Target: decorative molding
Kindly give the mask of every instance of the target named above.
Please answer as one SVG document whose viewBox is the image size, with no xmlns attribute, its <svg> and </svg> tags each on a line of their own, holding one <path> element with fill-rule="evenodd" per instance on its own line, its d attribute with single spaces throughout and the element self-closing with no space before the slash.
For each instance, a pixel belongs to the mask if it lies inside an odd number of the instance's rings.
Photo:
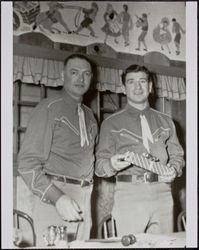
<svg viewBox="0 0 199 250">
<path fill-rule="evenodd" d="M 113 48 L 106 44 L 102 43 L 95 43 L 88 45 L 86 48 L 86 53 L 89 55 L 94 55 L 107 57 L 112 58 L 117 58 L 117 53 Z"/>
<path fill-rule="evenodd" d="M 118 69 L 124 69 L 131 64 L 137 64 L 146 66 L 155 73 L 179 77 L 186 77 L 186 62 L 170 60 L 163 54 L 158 52 L 154 52 L 146 53 L 144 56 L 119 52 L 117 52 L 109 46 L 105 44 L 101 43 L 94 43 L 87 46 L 83 46 L 75 45 L 53 42 L 48 38 L 44 35 L 39 33 L 38 34 L 34 33 L 35 38 L 32 40 L 32 33 L 28 33 L 22 35 L 18 37 L 14 37 L 14 42 L 13 51 L 14 55 L 34 57 L 49 59 L 54 60 L 63 61 L 66 57 L 75 52 L 76 53 L 86 54 L 99 66 Z"/>
<path fill-rule="evenodd" d="M 166 66 L 170 66 L 171 64 L 171 62 L 169 58 L 163 54 L 159 52 L 154 51 L 152 52 L 147 53 L 143 56 L 144 62 L 144 63 L 149 64 L 153 64 Z"/>
</svg>

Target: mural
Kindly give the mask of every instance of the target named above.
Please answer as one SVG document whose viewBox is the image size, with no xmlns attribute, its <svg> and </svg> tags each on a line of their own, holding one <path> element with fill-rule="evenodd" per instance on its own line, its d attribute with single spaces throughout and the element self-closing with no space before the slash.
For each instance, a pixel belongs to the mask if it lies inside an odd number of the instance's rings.
<svg viewBox="0 0 199 250">
<path fill-rule="evenodd" d="M 13 34 L 16 36 L 29 32 L 39 32 L 44 34 L 53 41 L 57 42 L 87 46 L 94 43 L 103 43 L 112 47 L 115 51 L 142 55 L 152 51 L 158 51 L 164 54 L 171 59 L 176 60 L 181 60 L 185 61 L 185 2 L 136 2 L 132 1 L 124 2 L 86 1 L 50 1 L 46 2 L 40 1 L 13 1 Z"/>
</svg>

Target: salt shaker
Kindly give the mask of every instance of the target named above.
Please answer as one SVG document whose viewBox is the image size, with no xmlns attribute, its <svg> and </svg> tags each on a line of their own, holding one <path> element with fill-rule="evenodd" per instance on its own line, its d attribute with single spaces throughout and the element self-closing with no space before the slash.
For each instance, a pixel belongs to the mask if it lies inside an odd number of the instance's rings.
<svg viewBox="0 0 199 250">
<path fill-rule="evenodd" d="M 68 241 L 67 230 L 67 226 L 59 226 L 59 240 L 57 242 L 56 246 L 61 247 L 68 247 Z"/>
<path fill-rule="evenodd" d="M 48 246 L 55 246 L 55 241 L 57 234 L 56 230 L 56 226 L 52 225 L 48 227 L 48 235 L 47 236 Z"/>
</svg>

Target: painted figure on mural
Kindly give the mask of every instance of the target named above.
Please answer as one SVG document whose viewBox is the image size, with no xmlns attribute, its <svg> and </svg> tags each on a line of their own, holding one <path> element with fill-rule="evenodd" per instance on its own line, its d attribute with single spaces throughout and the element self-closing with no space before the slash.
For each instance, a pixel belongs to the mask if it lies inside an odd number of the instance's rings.
<svg viewBox="0 0 199 250">
<path fill-rule="evenodd" d="M 105 44 L 109 36 L 115 37 L 114 38 L 114 42 L 117 43 L 119 43 L 118 42 L 117 38 L 121 35 L 121 31 L 119 21 L 119 17 L 118 13 L 114 10 L 112 4 L 108 3 L 107 6 L 105 14 L 104 12 L 104 17 L 105 23 L 103 27 L 100 29 L 105 33 L 105 37 L 104 42 Z"/>
<path fill-rule="evenodd" d="M 141 17 L 140 17 L 136 15 L 137 18 L 136 25 L 137 28 L 141 28 L 141 32 L 138 38 L 138 48 L 137 46 L 136 50 L 140 50 L 141 46 L 141 42 L 143 44 L 144 48 L 144 49 L 142 50 L 147 51 L 147 46 L 145 40 L 145 38 L 148 32 L 148 14 L 144 13 L 143 13 Z"/>
<path fill-rule="evenodd" d="M 32 25 L 35 21 L 37 16 L 40 12 L 40 2 L 32 1 L 24 1 L 18 2 L 20 1 L 14 1 L 13 4 L 13 30 L 15 31 L 21 28 L 22 29 L 24 30 L 23 24 L 28 25 Z M 27 29 L 28 31 L 30 30 L 28 29 Z"/>
<path fill-rule="evenodd" d="M 161 49 L 163 52 L 166 47 L 170 55 L 171 51 L 169 47 L 169 43 L 173 40 L 172 39 L 171 33 L 168 28 L 170 24 L 169 18 L 165 17 L 163 19 L 162 17 L 161 23 L 157 25 L 153 31 L 153 36 L 154 40 L 160 44 L 161 45 Z"/>
<path fill-rule="evenodd" d="M 90 35 L 94 37 L 95 37 L 95 33 L 92 27 L 91 26 L 92 23 L 94 22 L 98 12 L 98 8 L 99 10 L 97 3 L 93 2 L 91 5 L 91 8 L 80 8 L 80 9 L 84 14 L 84 18 L 81 22 L 79 26 L 78 26 L 76 31 L 72 31 L 75 33 L 78 33 L 85 28 L 89 30 L 90 31 Z"/>
<path fill-rule="evenodd" d="M 176 55 L 179 55 L 180 53 L 180 47 L 181 33 L 185 34 L 185 31 L 177 21 L 176 18 L 173 18 L 172 20 L 173 24 L 172 28 L 172 32 L 175 34 L 174 41 L 176 48 Z"/>
<path fill-rule="evenodd" d="M 129 31 L 133 29 L 133 22 L 131 17 L 128 11 L 128 5 L 124 4 L 123 6 L 123 10 L 119 15 L 119 21 L 122 25 L 122 29 L 121 32 L 124 39 L 124 43 L 125 47 L 129 45 Z"/>
<path fill-rule="evenodd" d="M 35 22 L 36 17 L 40 11 L 40 2 L 34 1 L 15 1 L 14 0 L 13 5 L 14 10 L 20 13 L 24 23 L 29 25 Z M 15 21 L 14 19 L 13 21 Z"/>
<path fill-rule="evenodd" d="M 48 2 L 49 10 L 44 12 L 42 12 L 36 17 L 36 21 L 34 27 L 33 25 L 33 30 L 34 30 L 38 27 L 39 27 L 41 31 L 45 32 L 46 29 L 52 33 L 57 33 L 59 34 L 63 31 L 61 31 L 57 28 L 53 27 L 53 25 L 58 23 L 62 25 L 67 33 L 70 34 L 72 33 L 68 26 L 64 20 L 59 10 L 64 8 L 64 5 L 60 3 L 56 2 Z"/>
</svg>

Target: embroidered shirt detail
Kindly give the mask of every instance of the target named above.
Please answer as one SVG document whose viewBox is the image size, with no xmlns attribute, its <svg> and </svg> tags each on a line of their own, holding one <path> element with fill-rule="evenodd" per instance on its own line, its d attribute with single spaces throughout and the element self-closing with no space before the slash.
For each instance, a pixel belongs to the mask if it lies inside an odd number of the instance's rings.
<svg viewBox="0 0 199 250">
<path fill-rule="evenodd" d="M 112 130 L 110 131 L 116 133 L 120 133 L 124 131 L 125 131 L 133 136 L 138 137 L 136 138 L 142 139 L 142 137 L 124 128 L 123 128 L 119 130 Z"/>
<path fill-rule="evenodd" d="M 60 99 L 57 99 L 49 103 L 47 107 L 50 108 L 51 105 L 55 103 L 63 100 L 63 98 L 58 98 Z"/>
</svg>

